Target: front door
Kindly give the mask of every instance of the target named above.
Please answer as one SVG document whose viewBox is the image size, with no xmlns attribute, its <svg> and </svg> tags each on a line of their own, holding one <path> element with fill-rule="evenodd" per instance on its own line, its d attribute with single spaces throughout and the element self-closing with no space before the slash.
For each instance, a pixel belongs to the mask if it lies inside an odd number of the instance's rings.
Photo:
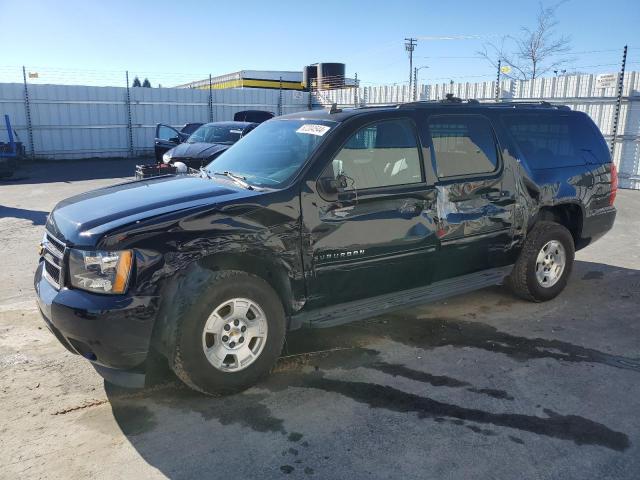
<svg viewBox="0 0 640 480">
<path fill-rule="evenodd" d="M 307 294 L 313 307 L 344 302 L 428 284 L 431 276 L 431 264 L 437 245 L 435 214 L 435 189 L 425 181 L 425 170 L 414 123 L 410 118 L 384 119 L 358 128 L 335 153 L 317 182 L 307 182 L 308 189 L 301 193 L 303 220 L 303 249 L 308 252 L 306 279 Z M 328 178 L 336 181 L 337 191 L 328 193 L 322 186 Z"/>
<path fill-rule="evenodd" d="M 158 163 L 162 162 L 162 157 L 166 152 L 182 142 L 182 135 L 174 128 L 164 124 L 157 124 L 156 129 L 156 133 L 154 143 L 155 158 Z"/>
</svg>

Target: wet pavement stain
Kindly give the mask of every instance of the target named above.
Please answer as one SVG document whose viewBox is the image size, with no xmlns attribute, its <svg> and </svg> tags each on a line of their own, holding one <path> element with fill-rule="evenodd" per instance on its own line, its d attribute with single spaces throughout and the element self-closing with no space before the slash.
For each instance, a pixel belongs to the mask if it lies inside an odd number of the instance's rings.
<svg viewBox="0 0 640 480">
<path fill-rule="evenodd" d="M 582 280 L 598 280 L 603 278 L 604 276 L 604 272 L 600 271 L 589 271 L 584 275 L 582 276 Z"/>
<path fill-rule="evenodd" d="M 288 436 L 288 440 L 292 442 L 298 442 L 303 436 L 304 435 L 298 432 L 290 432 Z"/>
<path fill-rule="evenodd" d="M 429 373 L 412 369 L 399 364 L 393 364 L 382 362 L 376 362 L 365 367 L 371 368 L 396 377 L 398 376 L 439 387 L 441 386 L 450 387 L 465 387 L 471 385 L 467 382 L 450 377 L 441 375 L 433 375 Z"/>
<path fill-rule="evenodd" d="M 475 388 L 469 388 L 468 391 L 475 393 L 487 395 L 494 398 L 504 400 L 513 401 L 515 398 L 503 390 L 484 388 L 479 389 Z"/>
<path fill-rule="evenodd" d="M 427 383 L 437 387 L 443 386 L 455 388 L 458 387 L 472 387 L 470 383 L 446 376 L 438 375 L 433 375 L 426 372 L 415 370 L 399 364 L 391 364 L 383 362 L 378 362 L 371 365 L 364 365 L 370 368 L 375 369 L 391 375 L 395 377 L 399 376 L 424 383 Z M 486 388 L 465 388 L 470 392 L 489 396 L 493 398 L 507 400 L 514 400 L 513 396 L 509 395 L 506 391 L 502 390 Z"/>
<path fill-rule="evenodd" d="M 511 428 L 550 437 L 572 441 L 578 445 L 596 445 L 622 452 L 630 447 L 630 443 L 627 435 L 610 429 L 604 425 L 576 415 L 561 415 L 549 409 L 543 409 L 547 417 L 542 417 L 510 413 L 493 413 L 446 403 L 406 392 L 387 386 L 370 383 L 345 381 L 329 379 L 317 374 L 310 374 L 304 383 L 305 386 L 339 394 L 375 408 L 404 413 L 414 412 L 421 418 L 443 418 L 462 425 L 467 421 L 471 422 Z"/>
<path fill-rule="evenodd" d="M 274 432 L 286 435 L 287 433 L 283 426 L 283 420 L 272 415 L 268 407 L 260 403 L 267 395 L 245 393 L 223 398 L 208 397 L 180 386 L 173 389 L 150 393 L 143 400 L 175 409 L 185 413 L 199 413 L 205 421 L 216 420 L 223 425 L 237 424 L 261 433 Z M 114 397 L 110 399 L 114 416 L 120 427 L 125 434 L 135 428 L 140 421 L 137 417 L 143 418 L 152 414 L 147 407 L 132 406 L 128 401 L 123 401 Z"/>
<path fill-rule="evenodd" d="M 422 318 L 395 315 L 389 322 L 388 335 L 392 340 L 411 346 L 429 349 L 443 346 L 470 347 L 504 354 L 518 361 L 525 361 L 533 359 L 548 358 L 570 362 L 597 363 L 617 368 L 632 370 L 640 372 L 640 358 L 631 358 L 614 355 L 559 340 L 521 337 L 500 331 L 494 327 L 480 322 L 441 318 Z M 394 332 L 403 332 L 401 335 Z"/>
<path fill-rule="evenodd" d="M 147 407 L 134 405 L 122 404 L 117 407 L 113 405 L 113 409 L 118 409 L 117 422 L 123 433 L 128 436 L 136 436 L 151 431 L 156 427 L 157 423 L 155 416 Z"/>
<path fill-rule="evenodd" d="M 518 361 L 546 358 L 571 362 L 597 363 L 617 368 L 640 371 L 640 358 L 631 358 L 618 356 L 559 340 L 518 336 L 503 332 L 490 325 L 473 320 L 470 321 L 444 317 L 430 318 L 399 313 L 395 313 L 362 321 L 339 327 L 292 332 L 288 338 L 287 354 L 292 355 L 306 355 L 318 350 L 345 349 L 358 349 L 366 356 L 367 346 L 386 338 L 408 346 L 429 349 L 445 346 L 476 348 L 506 355 Z M 341 359 L 340 351 L 327 353 L 328 358 L 335 357 Z M 297 359 L 300 363 L 296 368 L 306 363 Z M 353 359 L 352 363 L 358 363 L 358 359 Z"/>
<path fill-rule="evenodd" d="M 286 474 L 290 474 L 296 469 L 292 466 L 288 465 L 284 465 L 280 467 L 280 469 L 281 471 Z"/>
<path fill-rule="evenodd" d="M 498 435 L 498 433 L 492 430 L 488 429 L 483 429 L 473 425 L 467 425 L 466 429 L 467 428 L 473 432 L 487 436 L 494 436 Z"/>
</svg>

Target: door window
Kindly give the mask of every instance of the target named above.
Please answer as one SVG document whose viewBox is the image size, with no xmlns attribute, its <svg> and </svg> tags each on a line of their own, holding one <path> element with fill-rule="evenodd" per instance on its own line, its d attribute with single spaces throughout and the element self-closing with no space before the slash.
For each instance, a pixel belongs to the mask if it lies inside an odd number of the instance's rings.
<svg viewBox="0 0 640 480">
<path fill-rule="evenodd" d="M 371 188 L 418 183 L 422 182 L 422 172 L 416 137 L 412 122 L 406 119 L 380 121 L 362 128 L 352 135 L 335 157 L 332 163 L 333 176 L 343 175 L 347 180 L 347 186 L 344 190 L 357 190 Z"/>
<path fill-rule="evenodd" d="M 434 115 L 429 118 L 428 123 L 433 145 L 437 169 L 437 173 L 439 178 L 490 173 L 497 169 L 497 150 L 490 122 L 485 117 L 477 115 Z"/>
<path fill-rule="evenodd" d="M 583 165 L 587 163 L 605 163 L 610 161 L 609 151 L 602 137 L 590 120 L 581 114 L 560 114 L 555 113 L 532 113 L 512 115 L 503 115 L 503 120 L 525 159 L 532 169 L 541 169 Z"/>
<path fill-rule="evenodd" d="M 172 140 L 178 140 L 179 136 L 177 131 L 171 127 L 164 125 L 158 125 L 157 138 L 161 140 L 171 141 Z"/>
</svg>

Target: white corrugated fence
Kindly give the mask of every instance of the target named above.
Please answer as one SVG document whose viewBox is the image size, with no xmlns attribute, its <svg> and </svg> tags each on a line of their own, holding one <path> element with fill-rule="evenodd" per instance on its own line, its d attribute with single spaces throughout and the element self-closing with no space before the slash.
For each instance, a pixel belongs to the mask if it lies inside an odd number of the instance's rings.
<svg viewBox="0 0 640 480">
<path fill-rule="evenodd" d="M 129 88 L 129 103 L 126 88 L 67 85 L 27 85 L 33 145 L 30 144 L 24 85 L 19 83 L 0 83 L 0 114 L 7 113 L 26 150 L 37 158 L 60 159 L 137 156 L 151 153 L 156 122 L 177 126 L 192 122 L 231 120 L 235 112 L 248 109 L 266 110 L 284 114 L 336 104 L 342 107 L 400 103 L 412 100 L 412 92 L 407 85 L 387 85 L 314 92 L 250 88 L 213 90 L 170 88 Z M 500 98 L 507 101 L 548 101 L 566 104 L 591 116 L 607 139 L 611 140 L 616 99 L 616 87 L 597 88 L 596 74 L 585 74 L 536 79 L 532 81 L 501 81 Z M 619 168 L 621 188 L 640 188 L 640 72 L 628 72 L 625 77 L 614 159 Z M 495 82 L 419 84 L 418 99 L 423 101 L 443 99 L 449 93 L 464 99 L 474 98 L 484 102 L 495 98 Z"/>
</svg>

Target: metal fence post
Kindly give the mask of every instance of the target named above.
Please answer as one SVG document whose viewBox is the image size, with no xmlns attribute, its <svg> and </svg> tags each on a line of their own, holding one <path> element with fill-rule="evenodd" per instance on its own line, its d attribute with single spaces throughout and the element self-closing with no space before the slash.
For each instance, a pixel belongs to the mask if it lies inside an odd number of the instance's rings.
<svg viewBox="0 0 640 480">
<path fill-rule="evenodd" d="M 24 91 L 24 96 L 25 114 L 26 118 L 28 135 L 29 139 L 30 153 L 30 158 L 33 159 L 35 158 L 35 152 L 33 138 L 33 129 L 31 115 L 31 111 L 29 97 L 25 67 L 23 65 L 22 69 L 23 73 Z"/>
<path fill-rule="evenodd" d="M 617 138 L 619 119 L 623 92 L 625 69 L 626 65 L 627 51 L 628 48 L 626 44 L 624 47 L 621 68 L 618 80 L 617 96 L 615 110 L 614 114 L 613 127 L 612 138 L 610 150 L 611 150 L 612 160 L 615 150 L 615 146 Z"/>
<path fill-rule="evenodd" d="M 495 101 L 499 103 L 501 90 L 500 86 L 501 66 L 501 61 L 500 59 L 498 60 L 497 69 L 496 85 L 495 90 Z"/>
<path fill-rule="evenodd" d="M 128 137 L 129 145 L 129 156 L 133 158 L 133 137 L 132 124 L 131 103 L 130 92 L 129 79 L 129 75 L 127 70 L 126 72 L 126 96 L 127 118 Z"/>
<path fill-rule="evenodd" d="M 278 116 L 281 116 L 283 112 L 283 93 L 282 86 L 283 86 L 282 82 L 282 78 L 280 75 L 279 83 L 279 87 L 278 108 Z"/>
<path fill-rule="evenodd" d="M 209 96 L 208 100 L 209 116 L 209 122 L 213 122 L 213 108 L 212 87 L 212 77 L 210 73 L 209 78 Z"/>
<path fill-rule="evenodd" d="M 359 97 L 358 99 L 359 93 L 359 86 L 358 75 L 356 71 L 354 80 L 355 80 L 354 100 L 354 107 L 358 108 L 359 104 Z"/>
</svg>

